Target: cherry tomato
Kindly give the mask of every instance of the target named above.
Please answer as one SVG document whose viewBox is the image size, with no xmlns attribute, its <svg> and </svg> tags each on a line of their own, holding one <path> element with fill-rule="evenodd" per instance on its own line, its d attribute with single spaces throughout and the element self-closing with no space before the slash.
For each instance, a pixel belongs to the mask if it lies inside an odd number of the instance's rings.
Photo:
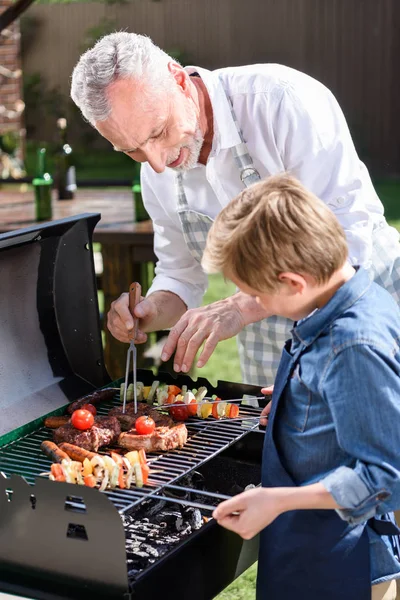
<svg viewBox="0 0 400 600">
<path fill-rule="evenodd" d="M 90 411 L 82 409 L 77 409 L 79 410 L 74 411 L 71 417 L 71 421 L 73 426 L 77 429 L 81 430 L 85 430 L 89 429 L 93 426 L 94 422 L 94 416 Z"/>
<path fill-rule="evenodd" d="M 174 406 L 169 409 L 169 410 L 171 414 L 172 418 L 178 421 L 183 421 L 187 419 L 189 415 L 188 412 L 187 406 L 182 402 L 180 402 L 179 405 Z"/>
<path fill-rule="evenodd" d="M 97 414 L 97 410 L 95 406 L 91 404 L 85 404 L 82 408 L 85 410 L 87 410 L 93 414 L 93 416 L 96 416 Z"/>
<path fill-rule="evenodd" d="M 154 420 L 150 417 L 145 415 L 143 415 L 136 420 L 135 424 L 135 428 L 138 434 L 141 435 L 151 434 L 155 429 L 155 424 Z"/>
</svg>

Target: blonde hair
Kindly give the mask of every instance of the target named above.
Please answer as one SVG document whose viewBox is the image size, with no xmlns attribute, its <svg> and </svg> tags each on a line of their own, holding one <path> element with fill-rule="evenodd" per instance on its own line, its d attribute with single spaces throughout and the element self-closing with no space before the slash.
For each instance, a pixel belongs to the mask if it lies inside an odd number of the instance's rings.
<svg viewBox="0 0 400 600">
<path fill-rule="evenodd" d="M 274 292 L 279 284 L 279 275 L 284 272 L 312 275 L 319 284 L 325 283 L 345 262 L 348 254 L 347 244 L 344 232 L 332 211 L 320 200 L 293 177 L 286 174 L 280 174 L 258 182 L 242 192 L 219 213 L 209 233 L 202 263 L 204 270 L 209 273 L 221 272 L 228 278 L 233 277 L 255 290 L 262 292 Z"/>
</svg>

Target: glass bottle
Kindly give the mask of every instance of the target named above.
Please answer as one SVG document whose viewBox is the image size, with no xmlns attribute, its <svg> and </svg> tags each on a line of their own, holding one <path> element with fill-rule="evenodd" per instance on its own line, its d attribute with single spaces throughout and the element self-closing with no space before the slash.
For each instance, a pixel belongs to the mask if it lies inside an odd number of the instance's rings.
<svg viewBox="0 0 400 600">
<path fill-rule="evenodd" d="M 51 220 L 52 216 L 52 190 L 53 180 L 48 172 L 46 172 L 46 148 L 39 148 L 37 151 L 37 158 L 36 177 L 33 179 L 32 184 L 34 188 L 35 202 L 35 215 L 36 221 L 42 221 Z"/>
<path fill-rule="evenodd" d="M 144 206 L 143 201 L 141 190 L 141 187 L 139 183 L 135 183 L 132 187 L 133 198 L 134 202 L 134 216 L 135 214 L 134 221 L 139 222 L 145 221 L 150 219 L 150 218 Z"/>
<path fill-rule="evenodd" d="M 76 183 L 76 177 L 73 152 L 71 145 L 67 142 L 67 121 L 64 117 L 57 120 L 57 126 L 59 130 L 59 141 L 55 157 L 56 167 L 56 184 L 59 200 L 69 200 L 74 198 L 74 194 L 77 188 Z"/>
</svg>

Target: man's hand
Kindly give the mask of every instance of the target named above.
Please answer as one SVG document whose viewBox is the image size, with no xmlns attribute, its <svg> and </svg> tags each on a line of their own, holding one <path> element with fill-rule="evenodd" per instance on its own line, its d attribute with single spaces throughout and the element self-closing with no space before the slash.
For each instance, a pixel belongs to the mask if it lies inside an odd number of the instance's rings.
<svg viewBox="0 0 400 600">
<path fill-rule="evenodd" d="M 250 539 L 258 533 L 277 518 L 282 511 L 280 506 L 278 488 L 255 488 L 237 495 L 230 499 L 221 503 L 213 512 L 213 516 L 218 522 L 222 526 L 237 533 L 244 539 Z M 238 516 L 232 515 L 233 512 L 239 512 Z"/>
<path fill-rule="evenodd" d="M 143 343 L 147 340 L 147 336 L 145 332 L 155 331 L 165 329 L 173 325 L 186 310 L 186 306 L 182 300 L 172 292 L 162 291 L 158 291 L 145 298 L 142 297 L 140 302 L 135 307 L 135 316 L 139 318 L 139 323 L 138 332 L 135 343 Z M 129 309 L 129 293 L 123 293 L 118 299 L 113 302 L 107 316 L 107 324 L 108 328 L 114 337 L 122 342 L 128 343 L 130 340 L 129 334 L 132 330 L 134 325 L 132 316 Z"/>
<path fill-rule="evenodd" d="M 129 343 L 130 339 L 129 334 L 133 330 L 134 324 L 133 318 L 129 309 L 129 293 L 123 293 L 119 298 L 111 303 L 111 307 L 107 317 L 107 325 L 109 330 L 115 338 L 122 342 Z M 135 343 L 143 343 L 147 341 L 147 336 L 142 330 L 147 322 L 151 322 L 156 316 L 156 309 L 152 302 L 141 297 L 141 301 L 135 307 L 135 317 L 140 315 L 136 314 L 138 306 L 141 306 L 140 313 L 145 317 L 141 319 Z"/>
<path fill-rule="evenodd" d="M 174 360 L 174 371 L 188 372 L 201 345 L 205 342 L 203 349 L 197 362 L 199 368 L 205 365 L 219 342 L 232 337 L 239 333 L 245 325 L 241 311 L 231 297 L 200 308 L 188 310 L 170 332 L 161 357 L 163 361 L 167 361 L 176 349 Z"/>
</svg>

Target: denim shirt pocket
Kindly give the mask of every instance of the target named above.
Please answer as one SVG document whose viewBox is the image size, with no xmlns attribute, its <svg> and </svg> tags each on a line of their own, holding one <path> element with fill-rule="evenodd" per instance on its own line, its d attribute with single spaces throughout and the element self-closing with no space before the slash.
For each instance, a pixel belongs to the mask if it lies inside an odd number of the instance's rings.
<svg viewBox="0 0 400 600">
<path fill-rule="evenodd" d="M 312 393 L 302 379 L 300 372 L 300 364 L 297 364 L 289 381 L 285 395 L 285 404 L 283 412 L 281 416 L 282 420 L 289 426 L 299 432 L 304 432 L 307 426 L 312 399 Z"/>
</svg>

